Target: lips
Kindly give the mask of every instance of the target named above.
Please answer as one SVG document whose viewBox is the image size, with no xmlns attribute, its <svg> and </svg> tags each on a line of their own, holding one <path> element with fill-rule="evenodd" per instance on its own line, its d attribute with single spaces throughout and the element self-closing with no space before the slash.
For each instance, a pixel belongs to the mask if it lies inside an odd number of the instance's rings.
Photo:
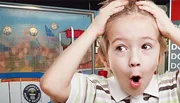
<svg viewBox="0 0 180 103">
<path fill-rule="evenodd" d="M 131 76 L 130 80 L 130 84 L 132 88 L 136 88 L 135 89 L 140 87 L 141 85 L 141 76 L 137 75 L 132 75 L 134 76 Z"/>
</svg>

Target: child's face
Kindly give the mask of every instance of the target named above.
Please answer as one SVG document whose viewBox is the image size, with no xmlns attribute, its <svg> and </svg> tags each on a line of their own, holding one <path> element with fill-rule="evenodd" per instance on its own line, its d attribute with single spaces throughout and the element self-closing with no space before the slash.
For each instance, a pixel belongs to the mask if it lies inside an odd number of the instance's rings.
<svg viewBox="0 0 180 103">
<path fill-rule="evenodd" d="M 110 69 L 111 69 L 118 80 L 121 87 L 126 92 L 131 95 L 137 95 L 143 93 L 143 92 L 149 83 L 157 67 L 159 61 L 160 45 L 158 40 L 159 34 L 155 21 L 152 18 L 148 17 L 135 15 L 134 17 L 130 16 L 123 17 L 123 18 L 112 21 L 111 26 L 108 32 L 107 31 L 108 39 L 110 44 L 108 50 L 108 57 Z"/>
</svg>

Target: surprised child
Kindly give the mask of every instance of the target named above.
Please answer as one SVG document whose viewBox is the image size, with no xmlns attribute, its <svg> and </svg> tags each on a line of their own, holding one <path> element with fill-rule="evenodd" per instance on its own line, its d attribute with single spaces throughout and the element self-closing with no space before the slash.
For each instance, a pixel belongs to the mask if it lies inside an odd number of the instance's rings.
<svg viewBox="0 0 180 103">
<path fill-rule="evenodd" d="M 180 32 L 173 24 L 167 16 L 165 12 L 151 1 L 143 0 L 108 0 L 100 10 L 95 19 L 86 31 L 71 45 L 62 53 L 47 71 L 42 78 L 40 83 L 42 90 L 54 100 L 54 102 L 61 103 L 109 103 L 179 103 L 180 99 L 180 92 L 179 88 L 180 82 L 180 76 L 179 71 L 166 73 L 162 75 L 154 75 L 154 73 L 157 69 L 158 65 L 161 61 L 161 58 L 166 49 L 166 44 L 163 37 L 167 37 L 179 46 L 180 46 Z M 77 68 L 88 49 L 99 36 L 101 36 L 100 41 L 100 46 L 99 50 L 102 61 L 108 69 L 112 70 L 113 76 L 109 78 L 105 78 L 94 75 L 87 75 L 76 73 Z"/>
</svg>

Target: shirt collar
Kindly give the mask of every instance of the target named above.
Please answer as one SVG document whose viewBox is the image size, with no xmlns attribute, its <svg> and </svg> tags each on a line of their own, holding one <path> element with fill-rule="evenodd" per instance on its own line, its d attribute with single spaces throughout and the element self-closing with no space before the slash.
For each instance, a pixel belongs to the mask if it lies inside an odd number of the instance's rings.
<svg viewBox="0 0 180 103">
<path fill-rule="evenodd" d="M 121 89 L 117 80 L 113 75 L 112 77 L 108 78 L 109 89 L 112 96 L 115 100 L 117 102 L 118 102 L 128 97 L 129 95 L 122 89 Z M 151 95 L 158 98 L 159 96 L 157 80 L 155 75 L 154 75 L 151 80 L 149 84 L 145 90 L 144 93 Z M 155 89 L 156 88 L 158 89 Z"/>
<path fill-rule="evenodd" d="M 159 98 L 158 84 L 157 80 L 157 76 L 155 75 L 154 75 L 151 80 L 149 84 L 145 90 L 144 89 L 144 93 L 151 95 L 155 97 Z"/>
<path fill-rule="evenodd" d="M 129 96 L 123 89 L 121 89 L 117 80 L 113 75 L 112 77 L 108 78 L 108 81 L 110 93 L 115 100 L 117 102 L 118 102 Z"/>
</svg>

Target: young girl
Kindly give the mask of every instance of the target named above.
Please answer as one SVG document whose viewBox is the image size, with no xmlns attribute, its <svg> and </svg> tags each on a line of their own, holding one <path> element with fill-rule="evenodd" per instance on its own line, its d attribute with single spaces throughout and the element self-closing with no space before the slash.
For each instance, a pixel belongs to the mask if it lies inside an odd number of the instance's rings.
<svg viewBox="0 0 180 103">
<path fill-rule="evenodd" d="M 180 92 L 179 88 L 180 80 L 179 71 L 168 73 L 161 75 L 154 75 L 154 71 L 156 71 L 166 47 L 162 37 L 163 36 L 168 38 L 180 46 L 180 32 L 173 24 L 167 16 L 165 12 L 156 5 L 150 1 L 132 0 L 108 0 L 105 5 L 100 10 L 95 19 L 86 31 L 71 45 L 62 53 L 47 71 L 42 78 L 40 83 L 42 90 L 57 102 L 78 103 L 179 103 L 180 99 Z M 107 79 L 93 75 L 85 75 L 76 73 L 76 70 L 86 52 L 91 45 L 97 38 L 99 36 L 103 36 L 100 40 L 100 49 L 101 57 L 106 66 L 112 71 L 114 76 Z"/>
</svg>

